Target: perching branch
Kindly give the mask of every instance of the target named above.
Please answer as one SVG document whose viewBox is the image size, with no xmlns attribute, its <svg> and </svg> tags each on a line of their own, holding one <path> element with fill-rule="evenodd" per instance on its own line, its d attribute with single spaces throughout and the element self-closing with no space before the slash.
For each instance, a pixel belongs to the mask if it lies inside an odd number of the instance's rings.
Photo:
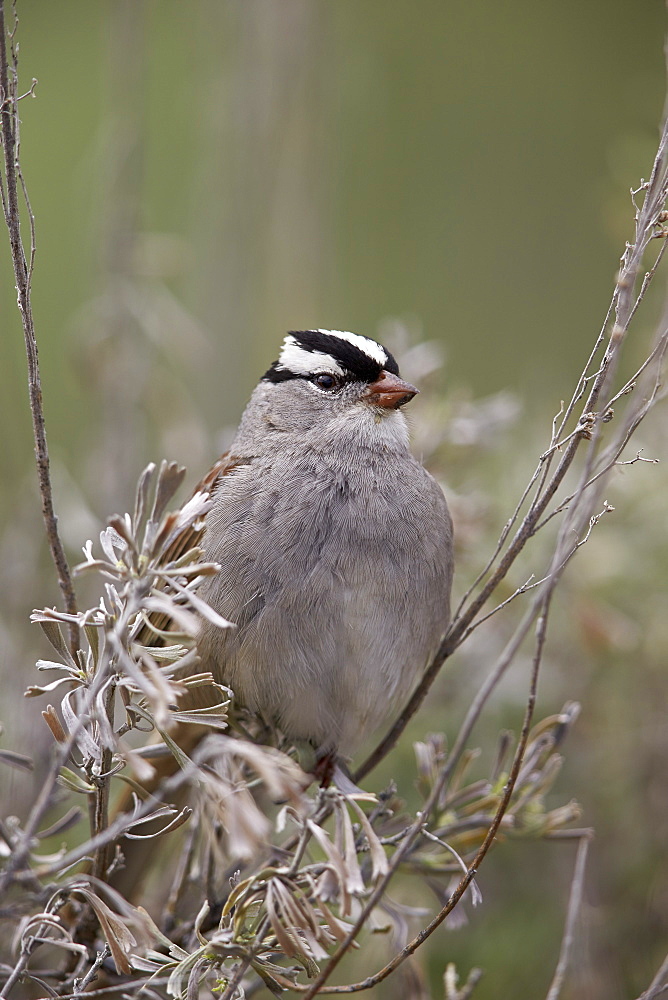
<svg viewBox="0 0 668 1000">
<path fill-rule="evenodd" d="M 324 984 L 352 944 L 384 892 L 391 878 L 419 835 L 421 823 L 427 820 L 447 786 L 485 703 L 516 656 L 533 623 L 537 620 L 536 637 L 529 691 L 521 733 L 501 801 L 483 842 L 470 865 L 446 904 L 425 928 L 418 933 L 392 961 L 374 976 L 354 986 L 334 988 L 325 992 L 355 992 L 366 989 L 390 975 L 403 961 L 415 952 L 453 910 L 472 881 L 492 844 L 509 805 L 523 761 L 534 711 L 540 667 L 547 634 L 549 610 L 554 591 L 568 563 L 583 542 L 572 542 L 568 531 L 562 528 L 555 550 L 548 576 L 482 688 L 478 691 L 426 804 L 393 857 L 387 874 L 374 889 L 350 932 L 305 995 L 305 1000 L 310 1000 L 323 990 Z"/>
<path fill-rule="evenodd" d="M 534 709 L 538 672 L 546 633 L 547 615 L 543 614 L 539 631 L 530 688 L 521 735 L 501 802 L 485 838 L 474 859 L 446 904 L 426 927 L 416 935 L 394 959 L 374 976 L 353 987 L 343 988 L 335 992 L 354 992 L 365 989 L 386 978 L 407 958 L 415 952 L 453 910 L 474 878 L 495 837 L 510 800 L 522 762 Z M 428 818 L 446 787 L 459 756 L 453 748 L 425 806 L 394 855 L 388 872 L 383 880 L 376 886 L 350 932 L 305 995 L 305 1000 L 310 1000 L 322 991 L 324 984 L 351 946 L 385 891 L 391 878 L 421 832 L 422 825 Z M 478 714 L 477 707 L 473 707 L 463 725 L 456 743 L 463 747 Z M 507 648 L 495 669 L 495 673 L 503 673 L 514 657 L 515 647 L 513 643 L 512 651 Z M 523 638 L 535 617 L 534 611 L 527 616 L 520 631 Z"/>
<path fill-rule="evenodd" d="M 382 741 L 355 772 L 355 780 L 359 782 L 389 753 L 420 706 L 444 663 L 469 633 L 479 613 L 504 579 L 529 540 L 542 525 L 541 518 L 571 467 L 583 441 L 588 443 L 585 473 L 577 492 L 569 501 L 577 500 L 589 486 L 604 424 L 610 419 L 609 406 L 615 395 L 614 380 L 628 327 L 656 272 L 657 261 L 645 275 L 637 296 L 636 289 L 644 256 L 652 240 L 663 235 L 656 227 L 661 223 L 668 194 L 668 119 L 664 126 L 649 181 L 641 184 L 644 195 L 642 206 L 636 210 L 634 243 L 627 244 L 605 323 L 580 377 L 571 401 L 558 426 L 554 426 L 550 445 L 542 455 L 513 515 L 504 528 L 500 541 L 486 569 L 474 584 L 473 589 L 492 571 L 477 596 L 466 595 L 464 602 L 457 611 L 436 653 L 406 706 Z M 665 351 L 665 335 L 662 323 L 654 348 L 637 375 L 650 373 L 656 383 Z M 566 422 L 584 393 L 589 381 L 591 385 L 576 428 L 561 441 Z M 504 544 L 519 517 L 521 509 L 536 482 L 538 486 L 531 504 L 505 551 Z M 594 373 L 588 374 L 602 345 L 609 322 L 614 315 L 614 322 L 603 357 Z M 646 406 L 639 405 L 630 426 L 634 429 L 656 400 L 656 389 Z M 555 470 L 548 479 L 548 473 L 559 444 L 565 445 Z M 610 450 L 620 452 L 629 436 L 620 435 L 618 448 L 611 444 Z"/>
</svg>

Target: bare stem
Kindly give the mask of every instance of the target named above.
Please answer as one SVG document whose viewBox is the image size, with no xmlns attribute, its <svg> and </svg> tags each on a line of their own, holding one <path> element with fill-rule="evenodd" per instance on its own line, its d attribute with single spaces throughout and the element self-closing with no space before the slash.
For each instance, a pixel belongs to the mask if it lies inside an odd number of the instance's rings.
<svg viewBox="0 0 668 1000">
<path fill-rule="evenodd" d="M 581 398 L 589 381 L 591 385 L 577 426 L 570 435 L 555 470 L 548 480 L 547 469 L 556 450 L 550 448 L 545 452 L 511 519 L 505 527 L 494 555 L 472 589 L 480 582 L 498 559 L 496 567 L 478 594 L 459 608 L 431 662 L 409 701 L 385 737 L 356 771 L 354 777 L 358 783 L 394 748 L 409 721 L 418 710 L 445 661 L 461 643 L 481 610 L 503 580 L 528 541 L 538 530 L 544 513 L 571 466 L 582 441 L 589 441 L 585 470 L 575 497 L 579 499 L 590 481 L 607 409 L 614 395 L 613 383 L 628 326 L 656 271 L 656 264 L 644 277 L 639 294 L 635 292 L 644 255 L 651 241 L 668 193 L 668 120 L 664 126 L 650 178 L 643 186 L 645 194 L 642 205 L 636 212 L 636 239 L 625 250 L 606 322 L 588 359 L 567 411 L 569 416 L 577 400 Z M 531 488 L 538 478 L 539 484 L 528 510 L 503 554 L 503 545 Z M 602 342 L 607 324 L 613 314 L 615 319 L 601 364 L 591 379 L 587 373 Z M 552 443 L 559 439 L 564 429 L 566 415 L 557 430 L 553 430 Z"/>
<path fill-rule="evenodd" d="M 76 613 L 76 600 L 69 566 L 59 534 L 53 500 L 43 406 L 37 343 L 35 334 L 31 300 L 31 279 L 35 250 L 34 223 L 19 162 L 19 131 L 16 47 L 11 43 L 11 68 L 8 61 L 4 0 L 0 0 L 0 108 L 2 141 L 4 156 L 4 183 L 2 193 L 3 212 L 8 231 L 17 292 L 17 301 L 23 328 L 28 368 L 28 384 L 41 503 L 47 538 L 66 609 L 71 614 Z M 18 190 L 20 183 L 30 218 L 31 243 L 30 254 L 27 259 L 21 235 Z M 76 630 L 72 625 L 70 639 L 74 650 L 79 646 Z"/>
<path fill-rule="evenodd" d="M 654 1000 L 668 992 L 668 954 L 665 958 L 647 990 L 642 993 L 638 1000 Z"/>
<path fill-rule="evenodd" d="M 547 995 L 546 1000 L 558 1000 L 565 977 L 567 969 L 573 942 L 575 924 L 580 911 L 588 851 L 593 835 L 593 831 L 587 830 L 580 835 L 574 870 L 563 937 L 558 961 L 554 976 Z"/>
<path fill-rule="evenodd" d="M 535 702 L 538 676 L 546 635 L 549 604 L 552 592 L 558 577 L 557 573 L 516 632 L 515 641 L 506 648 L 492 676 L 499 675 L 513 659 L 519 645 L 536 615 L 540 613 L 530 687 L 521 734 L 503 797 L 481 847 L 446 904 L 425 928 L 420 931 L 390 963 L 368 980 L 347 987 L 333 988 L 329 992 L 357 992 L 385 979 L 407 958 L 415 952 L 443 921 L 459 901 L 474 878 L 495 837 L 509 804 L 519 773 L 529 735 Z M 305 1000 L 311 1000 L 320 992 L 324 984 L 350 947 L 384 892 L 391 878 L 421 832 L 423 825 L 438 802 L 449 780 L 459 755 L 458 748 L 463 746 L 482 706 L 474 703 L 461 729 L 456 743 L 431 792 L 423 810 L 418 816 L 405 839 L 393 856 L 389 871 L 378 883 L 350 931 L 321 973 L 305 994 Z"/>
</svg>

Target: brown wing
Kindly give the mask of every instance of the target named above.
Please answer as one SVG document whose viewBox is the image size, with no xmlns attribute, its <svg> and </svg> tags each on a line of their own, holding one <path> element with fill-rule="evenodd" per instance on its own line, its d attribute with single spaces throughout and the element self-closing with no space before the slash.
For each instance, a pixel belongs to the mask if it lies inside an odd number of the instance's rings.
<svg viewBox="0 0 668 1000">
<path fill-rule="evenodd" d="M 198 493 L 213 496 L 220 479 L 241 463 L 236 457 L 227 452 L 219 458 L 191 492 L 189 500 Z M 172 562 L 176 560 L 192 548 L 199 545 L 204 534 L 205 528 L 204 520 L 190 525 L 175 536 L 165 551 L 165 562 Z"/>
</svg>

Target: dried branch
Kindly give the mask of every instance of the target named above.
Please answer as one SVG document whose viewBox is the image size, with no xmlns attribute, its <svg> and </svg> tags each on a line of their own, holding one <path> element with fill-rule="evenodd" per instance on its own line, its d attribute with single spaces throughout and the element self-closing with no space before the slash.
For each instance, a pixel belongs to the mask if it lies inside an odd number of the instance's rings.
<svg viewBox="0 0 668 1000">
<path fill-rule="evenodd" d="M 649 180 L 641 185 L 644 196 L 642 207 L 636 209 L 635 242 L 627 244 L 606 321 L 586 364 L 566 413 L 559 427 L 553 431 L 551 444 L 544 453 L 501 537 L 487 570 L 481 574 L 474 587 L 494 568 L 479 594 L 458 609 L 436 653 L 409 701 L 385 737 L 356 771 L 354 777 L 359 783 L 394 747 L 409 721 L 418 710 L 445 661 L 463 641 L 481 610 L 503 580 L 530 538 L 539 530 L 541 518 L 572 465 L 581 444 L 589 441 L 584 473 L 577 491 L 571 499 L 577 501 L 588 487 L 603 427 L 609 418 L 608 408 L 615 395 L 613 386 L 622 346 L 630 323 L 656 272 L 656 265 L 645 274 L 640 291 L 635 295 L 643 257 L 651 241 L 657 236 L 656 227 L 661 221 L 668 193 L 668 120 L 664 126 Z M 656 382 L 665 351 L 665 335 L 661 327 L 656 344 L 640 372 L 652 371 Z M 589 380 L 591 385 L 576 428 L 561 442 L 566 420 L 583 393 Z M 527 512 L 504 552 L 503 545 L 536 481 L 539 485 Z M 606 329 L 613 314 L 615 319 L 601 363 L 593 377 L 587 373 L 603 341 Z M 632 433 L 656 400 L 656 391 L 646 407 L 640 407 L 630 424 Z M 547 473 L 558 444 L 567 442 L 556 468 L 548 480 Z M 615 445 L 618 455 L 630 437 L 630 433 Z"/>
<path fill-rule="evenodd" d="M 579 839 L 565 925 L 558 962 L 553 979 L 545 1000 L 557 1000 L 561 992 L 567 969 L 573 942 L 575 925 L 580 911 L 588 851 L 593 835 L 593 831 L 583 831 Z"/>
<path fill-rule="evenodd" d="M 69 566 L 59 534 L 53 499 L 42 397 L 38 350 L 32 311 L 31 286 L 36 247 L 34 220 L 19 160 L 20 140 L 18 106 L 18 72 L 17 49 L 14 38 L 18 22 L 14 5 L 14 28 L 8 36 L 5 21 L 4 0 L 0 0 L 0 109 L 2 142 L 4 157 L 4 179 L 0 174 L 0 184 L 5 221 L 8 231 L 17 292 L 17 302 L 22 321 L 28 366 L 28 384 L 41 503 L 47 538 L 66 609 L 71 614 L 76 613 L 76 599 Z M 20 184 L 30 223 L 30 252 L 27 258 L 21 234 L 18 189 Z M 71 635 L 72 649 L 79 645 L 73 629 Z M 11 65 L 8 59 L 7 37 L 10 41 Z"/>
<path fill-rule="evenodd" d="M 511 770 L 500 805 L 485 838 L 474 859 L 447 903 L 427 926 L 389 963 L 373 977 L 353 986 L 337 989 L 337 992 L 357 992 L 383 980 L 420 947 L 455 907 L 474 878 L 495 837 L 510 800 L 522 763 L 534 709 L 538 674 L 546 635 L 548 606 L 553 587 L 556 582 L 556 575 L 551 587 L 525 618 L 510 647 L 506 648 L 493 675 L 501 675 L 513 659 L 515 652 L 539 611 L 543 610 L 539 625 L 530 688 L 522 731 Z M 318 994 L 324 984 L 349 949 L 385 891 L 393 875 L 421 832 L 421 827 L 439 801 L 485 699 L 470 710 L 453 749 L 425 805 L 392 858 L 388 872 L 373 891 L 349 933 L 305 995 L 305 1000 L 310 1000 Z"/>
<path fill-rule="evenodd" d="M 657 1000 L 657 998 L 668 992 L 668 954 L 661 965 L 648 988 L 637 1000 Z"/>
</svg>

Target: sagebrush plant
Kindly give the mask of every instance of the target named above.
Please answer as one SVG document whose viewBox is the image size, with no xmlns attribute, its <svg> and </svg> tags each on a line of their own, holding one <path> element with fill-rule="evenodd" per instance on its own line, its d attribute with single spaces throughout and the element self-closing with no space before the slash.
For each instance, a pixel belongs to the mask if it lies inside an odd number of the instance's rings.
<svg viewBox="0 0 668 1000">
<path fill-rule="evenodd" d="M 186 472 L 172 463 L 148 467 L 140 478 L 132 514 L 112 517 L 96 548 L 87 542 L 78 572 L 99 575 L 98 602 L 78 611 L 53 512 L 30 295 L 35 238 L 27 254 L 20 238 L 18 191 L 26 192 L 19 164 L 18 72 L 14 25 L 8 37 L 0 0 L 3 170 L 1 191 L 31 368 L 30 384 L 45 520 L 66 610 L 48 608 L 33 613 L 57 656 L 36 665 L 53 680 L 31 684 L 26 694 L 50 699 L 41 712 L 53 738 L 52 756 L 29 815 L 0 819 L 0 914 L 11 928 L 2 957 L 3 997 L 151 992 L 152 996 L 242 998 L 264 984 L 274 993 L 359 992 L 376 986 L 409 960 L 443 921 L 462 923 L 462 900 L 481 901 L 475 877 L 492 844 L 503 852 L 503 839 L 571 837 L 580 843 L 560 955 L 548 997 L 555 1000 L 564 983 L 581 892 L 590 831 L 577 828 L 578 804 L 547 801 L 561 764 L 562 745 L 580 710 L 573 702 L 534 725 L 533 716 L 552 599 L 566 567 L 613 509 L 607 491 L 612 470 L 641 460 L 627 448 L 641 421 L 662 398 L 661 375 L 668 337 L 666 313 L 633 376 L 620 375 L 620 357 L 632 321 L 663 258 L 668 184 L 668 132 L 665 127 L 650 177 L 633 192 L 635 236 L 624 251 L 608 315 L 569 400 L 560 411 L 495 548 L 476 570 L 424 679 L 384 740 L 355 773 L 359 784 L 394 748 L 446 659 L 459 649 L 470 650 L 480 625 L 508 606 L 505 633 L 493 631 L 490 672 L 464 712 L 455 739 L 434 733 L 415 743 L 416 807 L 406 805 L 407 789 L 350 792 L 311 786 L 291 747 L 234 710 L 234 694 L 198 670 L 195 639 L 200 615 L 231 628 L 196 595 L 199 582 L 218 567 L 202 561 L 200 549 L 178 544 L 204 519 L 210 503 L 206 489 L 170 510 Z M 473 776 L 472 730 L 508 668 L 529 660 L 526 706 L 519 736 L 502 733 L 486 777 Z M 471 435 L 514 414 L 510 400 L 470 408 L 445 425 L 440 400 L 433 395 L 416 438 L 438 468 L 440 449 L 449 435 Z M 391 955 L 382 969 L 366 968 L 366 979 L 336 987 L 327 983 L 338 963 L 368 934 L 383 935 Z M 425 887 L 439 903 L 433 914 L 399 905 L 390 894 L 397 879 Z M 148 844 L 160 878 L 118 889 L 133 852 Z M 408 351 L 404 370 L 416 381 L 436 363 L 428 345 Z M 451 1000 L 468 996 L 478 980 L 476 969 L 461 988 L 454 969 L 447 968 L 443 988 Z M 214 690 L 205 707 L 179 707 L 184 696 L 204 687 Z M 532 577 L 507 587 L 521 553 L 533 563 Z M 186 748 L 177 740 L 182 726 L 201 729 L 204 739 Z M 33 762 L 6 749 L 0 763 L 29 769 Z M 68 836 L 67 846 L 43 854 L 43 841 Z M 163 777 L 160 762 L 171 758 L 178 765 Z M 647 271 L 645 260 L 657 240 L 660 247 Z"/>
<path fill-rule="evenodd" d="M 38 842 L 65 830 L 58 822 L 29 840 L 17 825 L 12 829 L 4 885 L 20 887 L 17 973 L 30 978 L 28 962 L 44 945 L 65 951 L 65 959 L 40 972 L 39 979 L 61 984 L 70 953 L 79 958 L 66 977 L 74 989 L 105 953 L 118 975 L 178 997 L 207 983 L 227 984 L 242 958 L 275 991 L 292 986 L 300 970 L 313 977 L 333 946 L 344 939 L 372 887 L 389 874 L 391 861 L 415 822 L 393 788 L 378 796 L 363 792 L 346 795 L 334 788 L 306 791 L 309 780 L 289 755 L 237 735 L 225 735 L 230 692 L 196 669 L 194 609 L 229 627 L 196 597 L 197 584 L 217 566 L 202 562 L 196 547 L 169 561 L 176 540 L 207 513 L 209 497 L 199 493 L 174 513 L 165 510 L 185 470 L 164 462 L 159 469 L 149 466 L 140 480 L 133 514 L 114 518 L 100 536 L 101 558 L 87 542 L 84 561 L 74 572 L 98 573 L 103 589 L 99 604 L 74 616 L 49 609 L 33 613 L 60 659 L 38 661 L 37 669 L 58 675 L 46 685 L 30 685 L 27 696 L 64 694 L 41 713 L 54 736 L 58 768 L 51 773 L 50 803 L 64 812 L 68 826 L 77 819 L 76 799 L 85 798 L 93 816 L 89 838 L 45 858 Z M 473 754 L 464 754 L 449 786 L 438 794 L 431 819 L 421 821 L 420 835 L 402 859 L 402 871 L 421 878 L 445 901 L 454 879 L 481 844 L 504 790 L 511 740 L 505 736 L 488 780 L 466 781 Z M 533 732 L 502 826 L 503 834 L 541 836 L 571 823 L 579 813 L 574 805 L 548 810 L 544 798 L 559 770 L 558 748 L 576 713 L 570 706 L 546 721 Z M 164 851 L 161 881 L 171 887 L 153 916 L 109 885 L 135 840 L 152 840 L 154 850 L 181 825 L 190 824 L 180 858 Z M 443 736 L 416 743 L 416 776 L 421 797 L 428 801 L 447 756 Z M 190 757 L 169 736 L 178 723 L 200 724 L 214 730 Z M 218 704 L 180 711 L 181 696 L 204 685 L 218 689 Z M 175 755 L 179 769 L 146 794 L 159 750 Z M 112 786 L 122 781 L 134 791 L 130 809 L 110 817 L 108 806 Z M 87 644 L 73 656 L 68 647 L 66 627 L 74 623 Z M 179 787 L 190 789 L 192 806 L 169 804 Z M 383 928 L 393 916 L 390 900 L 373 919 Z M 256 794 L 261 789 L 280 806 L 277 812 Z M 168 632 L 154 624 L 156 614 L 172 624 Z M 165 645 L 146 645 L 146 632 L 162 639 Z M 89 910 L 97 923 L 91 931 Z M 474 903 L 480 895 L 472 883 Z"/>
</svg>

